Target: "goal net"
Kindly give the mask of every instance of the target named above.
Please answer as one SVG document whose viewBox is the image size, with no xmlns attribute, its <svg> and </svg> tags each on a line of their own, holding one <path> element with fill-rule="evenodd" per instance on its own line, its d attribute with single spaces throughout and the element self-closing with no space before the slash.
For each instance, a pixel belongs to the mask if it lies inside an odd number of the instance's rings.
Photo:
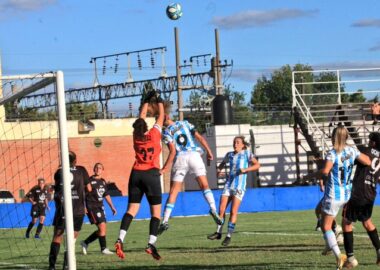
<svg viewBox="0 0 380 270">
<path fill-rule="evenodd" d="M 68 147 L 66 129 L 66 116 L 64 96 L 63 73 L 59 71 L 40 74 L 8 76 L 0 76 L 1 85 L 0 92 L 0 242 L 0 269 L 45 269 L 48 264 L 48 255 L 53 234 L 52 222 L 54 215 L 53 188 L 55 171 L 62 165 L 64 173 L 69 170 L 68 159 Z M 35 217 L 36 221 L 27 238 L 27 227 L 32 224 L 32 204 L 28 199 L 27 195 L 31 189 L 37 185 L 40 178 L 45 179 L 46 196 L 50 210 L 46 209 L 45 215 L 44 226 L 39 225 L 40 217 Z M 28 104 L 28 95 L 49 93 L 49 98 L 55 101 L 48 107 L 40 106 L 37 101 L 33 105 Z M 73 256 L 73 232 L 72 225 L 67 225 L 67 241 L 70 269 L 75 269 L 75 260 Z M 69 191 L 65 196 L 71 205 L 70 183 L 68 183 L 64 174 L 64 189 Z M 58 264 L 62 263 L 62 255 L 58 260 Z M 45 95 L 40 95 L 42 99 Z"/>
</svg>

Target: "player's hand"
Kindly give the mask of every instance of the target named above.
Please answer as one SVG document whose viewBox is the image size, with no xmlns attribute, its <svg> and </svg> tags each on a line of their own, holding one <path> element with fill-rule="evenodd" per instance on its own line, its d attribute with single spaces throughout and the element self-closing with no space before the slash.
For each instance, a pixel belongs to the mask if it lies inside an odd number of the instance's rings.
<svg viewBox="0 0 380 270">
<path fill-rule="evenodd" d="M 157 103 L 163 103 L 164 101 L 161 96 L 160 93 L 156 92 L 156 99 Z"/>
<path fill-rule="evenodd" d="M 112 209 L 111 207 L 112 212 L 114 216 L 117 214 L 117 210 L 113 207 Z"/>
<path fill-rule="evenodd" d="M 145 97 L 143 97 L 143 103 L 149 103 L 152 97 L 153 97 L 158 93 L 154 90 L 152 90 L 148 91 L 145 95 Z"/>
<path fill-rule="evenodd" d="M 246 169 L 242 168 L 241 167 L 238 171 L 238 174 L 245 174 L 246 173 Z"/>
<path fill-rule="evenodd" d="M 159 170 L 160 175 L 163 175 L 165 173 L 166 169 L 164 168 L 163 168 Z"/>
<path fill-rule="evenodd" d="M 214 158 L 212 153 L 211 152 L 207 152 L 207 159 L 209 160 L 213 160 Z"/>
</svg>

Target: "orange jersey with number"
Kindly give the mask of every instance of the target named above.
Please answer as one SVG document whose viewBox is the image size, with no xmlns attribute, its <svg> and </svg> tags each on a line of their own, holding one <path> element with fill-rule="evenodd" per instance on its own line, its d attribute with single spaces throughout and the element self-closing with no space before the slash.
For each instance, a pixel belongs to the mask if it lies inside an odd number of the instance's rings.
<svg viewBox="0 0 380 270">
<path fill-rule="evenodd" d="M 134 138 L 135 162 L 133 168 L 135 170 L 147 170 L 155 168 L 160 170 L 160 164 L 161 142 L 161 129 L 159 125 L 154 125 L 145 135 L 144 140 L 139 140 Z"/>
</svg>

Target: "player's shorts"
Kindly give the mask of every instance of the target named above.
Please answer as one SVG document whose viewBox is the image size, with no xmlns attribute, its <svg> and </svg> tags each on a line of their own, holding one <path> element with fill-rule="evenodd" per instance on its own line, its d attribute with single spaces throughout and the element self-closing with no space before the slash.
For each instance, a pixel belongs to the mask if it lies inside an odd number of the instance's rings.
<svg viewBox="0 0 380 270">
<path fill-rule="evenodd" d="M 198 152 L 186 152 L 178 154 L 176 158 L 172 167 L 171 174 L 171 181 L 183 182 L 185 177 L 188 173 L 197 177 L 202 176 L 206 176 L 206 168 L 200 153 Z"/>
<path fill-rule="evenodd" d="M 365 204 L 363 205 L 356 204 L 356 203 L 350 200 L 344 207 L 342 214 L 342 216 L 351 222 L 355 222 L 358 220 L 362 222 L 366 221 L 371 218 L 374 202 Z"/>
<path fill-rule="evenodd" d="M 324 196 L 322 200 L 322 206 L 321 208 L 322 212 L 328 215 L 336 217 L 339 211 L 347 202 L 348 201 L 337 201 L 333 199 L 328 197 L 329 196 Z"/>
<path fill-rule="evenodd" d="M 234 189 L 230 187 L 225 186 L 222 193 L 222 196 L 226 196 L 228 197 L 233 196 L 242 201 L 243 198 L 245 194 L 245 191 L 240 189 Z"/>
<path fill-rule="evenodd" d="M 99 224 L 104 222 L 105 224 L 106 220 L 104 209 L 104 207 L 97 207 L 95 208 L 90 208 L 92 209 L 87 208 L 87 216 L 91 224 Z"/>
<path fill-rule="evenodd" d="M 38 204 L 34 204 L 36 205 L 32 205 L 31 212 L 30 214 L 32 218 L 37 218 L 41 216 L 46 216 L 45 211 L 46 207 L 43 207 L 45 206 Z"/>
<path fill-rule="evenodd" d="M 54 215 L 53 225 L 54 225 L 56 229 L 63 230 L 65 229 L 65 220 L 63 208 L 59 208 L 61 209 L 56 209 L 55 216 Z M 85 215 L 75 216 L 74 214 L 73 219 L 73 221 L 74 231 L 78 232 L 81 230 L 83 222 L 84 216 Z"/>
<path fill-rule="evenodd" d="M 160 179 L 160 174 L 158 169 L 152 169 L 148 170 L 142 171 L 138 170 L 132 170 L 129 181 L 128 192 L 128 203 L 141 203 L 142 198 L 145 193 L 148 201 L 150 205 L 157 205 L 161 204 L 162 200 L 162 195 Z"/>
</svg>

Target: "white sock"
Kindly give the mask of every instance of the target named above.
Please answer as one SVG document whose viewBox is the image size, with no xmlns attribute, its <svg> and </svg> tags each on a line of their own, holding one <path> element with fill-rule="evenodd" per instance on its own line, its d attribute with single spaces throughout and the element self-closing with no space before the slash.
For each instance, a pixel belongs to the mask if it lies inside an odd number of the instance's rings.
<svg viewBox="0 0 380 270">
<path fill-rule="evenodd" d="M 228 222 L 228 230 L 227 237 L 231 237 L 231 236 L 235 229 L 235 223 L 229 222 Z"/>
<path fill-rule="evenodd" d="M 124 239 L 126 235 L 127 231 L 121 229 L 119 232 L 119 238 L 123 243 L 124 241 Z"/>
<path fill-rule="evenodd" d="M 163 223 L 167 223 L 171 215 L 172 211 L 174 208 L 175 204 L 167 203 L 165 207 L 163 219 Z"/>
<path fill-rule="evenodd" d="M 222 233 L 223 225 L 217 225 L 217 233 Z"/>
<path fill-rule="evenodd" d="M 327 244 L 334 254 L 336 258 L 340 258 L 339 257 L 341 253 L 338 245 L 337 242 L 335 234 L 332 230 L 331 230 L 324 232 L 324 238 Z"/>
<path fill-rule="evenodd" d="M 151 235 L 150 234 L 148 243 L 154 245 L 155 245 L 155 244 L 157 240 L 157 236 Z"/>
<path fill-rule="evenodd" d="M 203 191 L 204 196 L 207 201 L 209 204 L 211 210 L 216 212 L 216 206 L 214 197 L 212 191 L 209 189 L 207 189 Z"/>
</svg>

